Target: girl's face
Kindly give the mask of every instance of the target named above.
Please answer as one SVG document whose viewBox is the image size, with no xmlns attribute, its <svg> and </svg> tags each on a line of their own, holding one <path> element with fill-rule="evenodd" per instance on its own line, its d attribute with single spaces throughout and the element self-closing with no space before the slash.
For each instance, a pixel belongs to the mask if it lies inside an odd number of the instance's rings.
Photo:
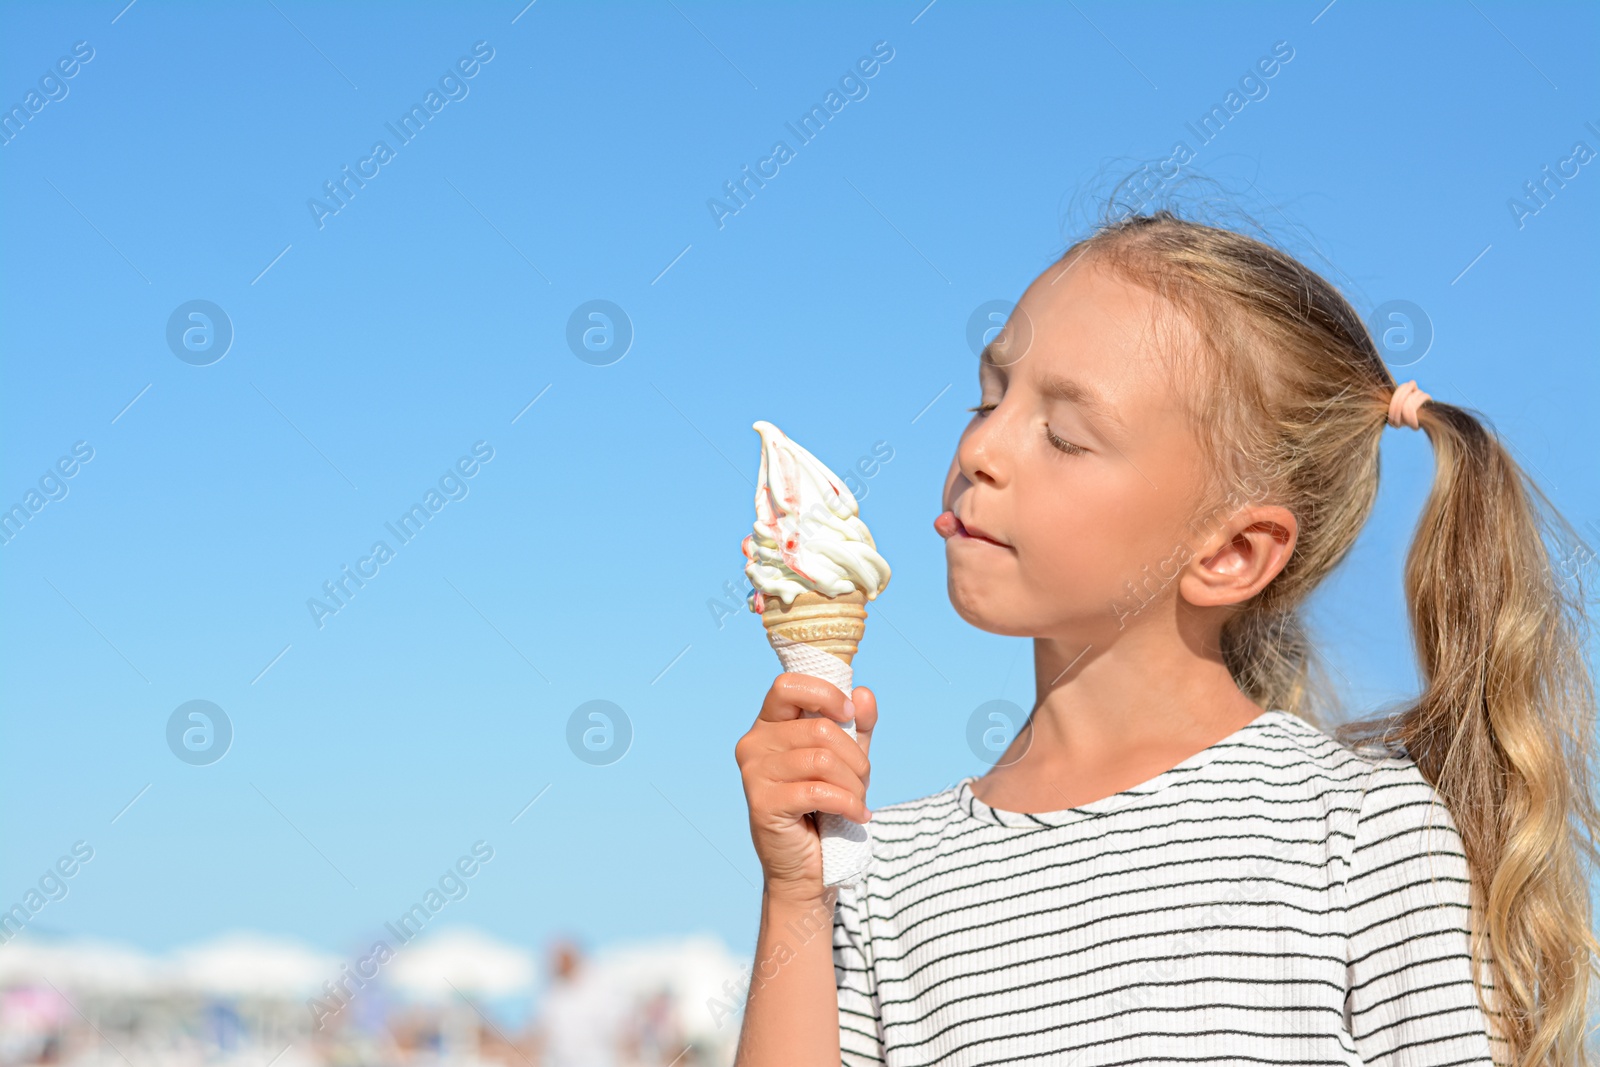
<svg viewBox="0 0 1600 1067">
<path fill-rule="evenodd" d="M 1159 298 L 1082 258 L 1065 269 L 1055 264 L 1032 283 L 980 363 L 981 405 L 962 435 L 942 493 L 945 510 L 935 526 L 946 539 L 949 596 L 961 617 L 986 631 L 1013 636 L 1055 637 L 1105 647 L 1123 630 L 1154 615 L 1142 607 L 1157 597 L 1175 595 L 1176 576 L 1191 556 L 1189 521 L 1193 518 L 1203 471 L 1194 430 L 1175 393 L 1167 359 L 1153 350 L 1145 333 Z"/>
</svg>

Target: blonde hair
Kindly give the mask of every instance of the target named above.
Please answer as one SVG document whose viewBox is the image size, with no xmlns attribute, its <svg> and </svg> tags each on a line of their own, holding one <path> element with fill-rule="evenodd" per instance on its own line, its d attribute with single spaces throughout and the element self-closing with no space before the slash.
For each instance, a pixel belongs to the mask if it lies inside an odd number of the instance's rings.
<svg viewBox="0 0 1600 1067">
<path fill-rule="evenodd" d="M 1586 865 L 1594 863 L 1597 816 L 1591 762 L 1595 718 L 1594 687 L 1584 656 L 1583 597 L 1554 577 L 1557 536 L 1571 531 L 1482 420 L 1464 408 L 1433 399 L 1420 406 L 1419 422 L 1434 446 L 1437 472 L 1405 565 L 1404 589 L 1424 690 L 1395 712 L 1335 726 L 1334 735 L 1351 746 L 1400 744 L 1439 793 L 1459 828 L 1473 883 L 1472 953 L 1480 1000 L 1499 1049 L 1518 1067 L 1581 1065 L 1588 994 L 1600 951 L 1591 928 Z M 1314 658 L 1300 611 L 1309 594 L 1349 552 L 1378 495 L 1379 447 L 1395 382 L 1359 314 L 1334 286 L 1288 254 L 1256 238 L 1159 211 L 1104 220 L 1060 257 L 1069 270 L 1085 256 L 1165 298 L 1159 303 L 1184 314 L 1202 337 L 1200 358 L 1173 362 L 1187 369 L 1190 399 L 1219 483 L 1207 492 L 1266 494 L 1296 515 L 1299 536 L 1289 562 L 1265 589 L 1231 616 L 1222 630 L 1222 653 L 1237 683 L 1256 703 L 1318 721 L 1327 696 L 1313 681 Z"/>
</svg>

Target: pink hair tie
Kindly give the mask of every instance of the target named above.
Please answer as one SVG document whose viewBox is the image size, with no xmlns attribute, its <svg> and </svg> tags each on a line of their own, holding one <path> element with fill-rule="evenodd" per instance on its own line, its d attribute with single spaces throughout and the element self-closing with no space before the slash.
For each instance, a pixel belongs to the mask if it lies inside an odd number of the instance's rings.
<svg viewBox="0 0 1600 1067">
<path fill-rule="evenodd" d="M 1387 416 L 1388 425 L 1398 428 L 1403 425 L 1419 430 L 1419 409 L 1422 404 L 1432 399 L 1430 395 L 1419 388 L 1415 380 L 1411 380 L 1397 387 L 1392 395 Z"/>
</svg>

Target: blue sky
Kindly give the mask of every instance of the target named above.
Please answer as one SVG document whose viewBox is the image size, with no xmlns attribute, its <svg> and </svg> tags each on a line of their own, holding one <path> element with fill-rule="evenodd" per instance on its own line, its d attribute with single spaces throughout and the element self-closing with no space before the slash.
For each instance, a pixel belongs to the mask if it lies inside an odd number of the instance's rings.
<svg viewBox="0 0 1600 1067">
<path fill-rule="evenodd" d="M 1533 213 L 1509 205 L 1582 142 L 1600 151 L 1595 7 L 1502 4 L 1046 5 L 570 5 L 183 4 L 114 3 L 8 5 L 0 38 L 0 104 L 49 100 L 8 128 L 2 163 L 0 501 L 9 509 L 42 483 L 50 498 L 1 549 L 0 894 L 9 905 L 80 840 L 94 852 L 32 923 L 40 932 L 110 937 L 158 950 L 244 926 L 344 951 L 380 932 L 480 840 L 494 851 L 438 921 L 470 923 L 529 947 L 566 932 L 595 944 L 710 930 L 742 951 L 754 938 L 760 882 L 732 751 L 778 667 L 754 617 L 713 609 L 741 579 L 758 453 L 752 421 L 769 418 L 838 471 L 889 448 L 858 496 L 895 578 L 875 609 L 855 678 L 880 694 L 873 804 L 925 795 L 981 767 L 965 744 L 968 715 L 987 700 L 1032 700 L 1026 643 L 973 630 L 949 606 L 936 515 L 942 478 L 977 388 L 968 321 L 987 302 L 1011 300 L 1087 225 L 1118 180 L 1171 149 L 1265 57 L 1290 54 L 1186 169 L 1343 287 L 1361 312 L 1407 300 L 1431 323 L 1432 347 L 1399 375 L 1492 418 L 1574 524 L 1600 522 L 1594 421 L 1599 169 L 1584 164 Z M 1361 544 L 1316 604 L 1322 644 L 1358 709 L 1401 697 L 1415 685 L 1400 589 L 1401 562 L 1433 464 L 1425 437 L 1394 431 L 1385 442 L 1382 500 Z M 626 756 L 605 766 L 580 761 L 566 742 L 573 710 L 599 699 L 622 707 L 633 734 Z M 168 720 L 195 699 L 222 708 L 233 735 L 222 760 L 194 766 L 168 748 Z M 633 335 L 621 358 L 568 344 L 573 313 L 595 299 L 620 307 Z M 707 206 L 782 139 L 792 151 L 735 214 Z M 307 603 L 350 567 L 370 576 L 321 626 Z M 233 336 L 222 357 L 187 315 L 193 300 L 220 307 Z M 808 143 L 787 128 L 836 88 L 849 100 Z M 408 543 L 386 529 L 437 487 L 439 508 Z M 388 129 L 433 91 L 437 109 L 407 142 Z"/>
</svg>

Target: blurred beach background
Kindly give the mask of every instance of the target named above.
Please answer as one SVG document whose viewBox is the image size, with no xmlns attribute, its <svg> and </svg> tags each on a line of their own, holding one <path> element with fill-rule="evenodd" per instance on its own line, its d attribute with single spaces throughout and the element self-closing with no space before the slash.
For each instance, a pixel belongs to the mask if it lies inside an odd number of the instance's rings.
<svg viewBox="0 0 1600 1067">
<path fill-rule="evenodd" d="M 895 575 L 871 612 L 854 679 L 879 695 L 871 803 L 911 800 L 981 771 L 1034 700 L 1028 642 L 974 631 L 950 609 L 934 516 L 956 441 L 977 398 L 975 358 L 1027 284 L 1118 198 L 1130 210 L 1170 203 L 1222 224 L 1245 218 L 1341 286 L 1378 335 L 1398 378 L 1489 416 L 1577 532 L 1557 561 L 1567 581 L 1592 583 L 1600 528 L 1596 368 L 1600 9 L 1583 3 L 983 4 L 418 3 L 108 1 L 0 7 L 0 952 L 0 1065 L 238 1065 L 729 1064 L 750 974 L 761 882 L 732 751 L 779 667 L 743 597 L 760 419 L 769 419 L 845 477 Z M 1360 545 L 1315 602 L 1314 631 L 1346 711 L 1366 714 L 1416 690 L 1401 584 L 1403 557 L 1433 470 L 1425 437 L 1396 430 L 1385 443 L 1382 497 Z"/>
</svg>

